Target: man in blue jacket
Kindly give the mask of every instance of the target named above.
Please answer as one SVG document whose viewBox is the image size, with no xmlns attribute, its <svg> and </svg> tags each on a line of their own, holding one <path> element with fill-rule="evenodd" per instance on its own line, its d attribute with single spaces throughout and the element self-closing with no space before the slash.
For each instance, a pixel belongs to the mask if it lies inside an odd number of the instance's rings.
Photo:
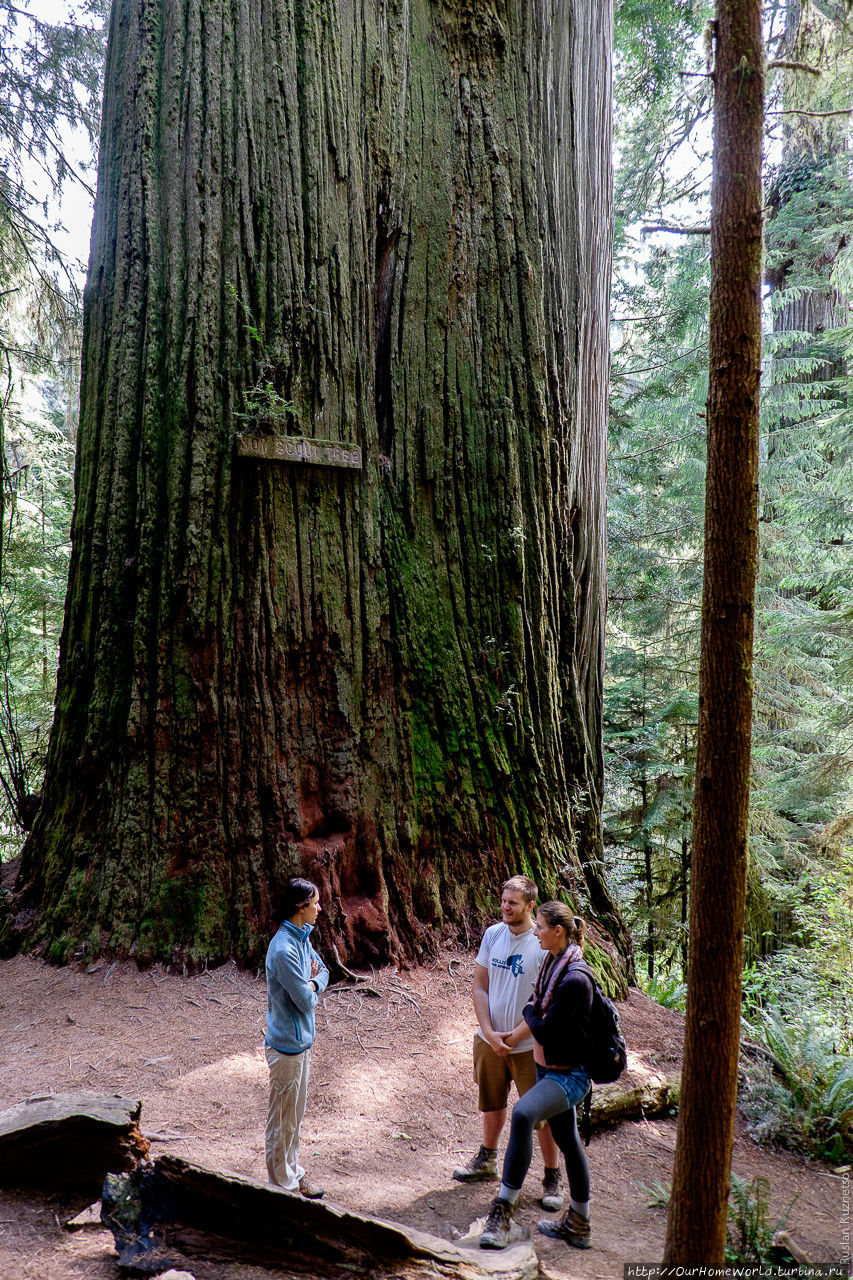
<svg viewBox="0 0 853 1280">
<path fill-rule="evenodd" d="M 314 1009 L 329 980 L 328 969 L 310 944 L 309 937 L 320 909 L 319 891 L 311 881 L 297 877 L 286 882 L 282 903 L 283 923 L 269 945 L 266 958 L 266 974 L 268 1001 L 265 1051 L 270 1073 L 269 1106 L 265 1138 L 266 1165 L 270 1182 L 290 1191 L 298 1191 L 307 1198 L 322 1198 L 323 1189 L 312 1185 L 299 1161 L 300 1129 L 306 1106 L 311 1050 L 315 1035 Z"/>
</svg>

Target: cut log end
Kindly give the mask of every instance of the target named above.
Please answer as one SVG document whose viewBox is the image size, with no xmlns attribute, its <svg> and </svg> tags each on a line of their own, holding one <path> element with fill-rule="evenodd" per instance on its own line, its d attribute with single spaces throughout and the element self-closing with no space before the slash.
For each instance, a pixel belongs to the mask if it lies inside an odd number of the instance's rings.
<svg viewBox="0 0 853 1280">
<path fill-rule="evenodd" d="M 108 1170 L 132 1170 L 148 1154 L 149 1146 L 139 1128 L 142 1102 L 117 1096 L 110 1097 L 82 1092 L 32 1097 L 0 1114 L 0 1180 L 5 1186 L 55 1188 L 98 1194 Z"/>
</svg>

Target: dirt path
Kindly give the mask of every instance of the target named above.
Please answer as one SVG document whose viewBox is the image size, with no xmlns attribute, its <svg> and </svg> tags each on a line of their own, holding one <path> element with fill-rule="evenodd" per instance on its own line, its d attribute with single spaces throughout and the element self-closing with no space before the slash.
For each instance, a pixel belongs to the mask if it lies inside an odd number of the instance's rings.
<svg viewBox="0 0 853 1280">
<path fill-rule="evenodd" d="M 265 1004 L 264 981 L 230 966 L 192 977 L 122 965 L 54 969 L 32 958 L 0 962 L 0 1109 L 40 1092 L 86 1089 L 143 1099 L 142 1126 L 156 1154 L 167 1151 L 264 1180 L 263 1140 L 267 1072 L 261 1049 Z M 401 1221 L 450 1239 L 486 1211 L 494 1185 L 461 1186 L 450 1179 L 451 1168 L 475 1151 L 480 1137 L 470 1065 L 474 1021 L 469 998 L 473 956 L 447 952 L 436 966 L 401 974 L 389 969 L 374 976 L 379 996 L 328 993 L 320 1007 L 303 1144 L 303 1163 L 334 1203 Z M 622 1277 L 624 1263 L 660 1260 L 666 1210 L 650 1206 L 639 1184 L 669 1181 L 675 1138 L 674 1120 L 628 1123 L 591 1141 L 593 1249 L 583 1254 L 539 1235 L 535 1238 L 544 1276 L 559 1280 Z M 64 1203 L 8 1194 L 0 1196 L 0 1277 L 18 1280 L 116 1280 L 118 1274 L 108 1232 L 67 1235 L 56 1222 Z M 733 1166 L 742 1177 L 766 1176 L 772 1185 L 772 1210 L 780 1217 L 794 1200 L 787 1226 L 813 1262 L 838 1262 L 842 1256 L 842 1179 L 786 1153 L 767 1152 L 739 1133 Z M 640 1061 L 672 1071 L 679 1061 L 683 1019 L 634 992 L 621 1010 L 628 1043 Z M 521 1219 L 535 1229 L 541 1161 L 537 1150 L 521 1203 Z M 271 1273 L 193 1265 L 196 1280 L 246 1279 Z"/>
</svg>

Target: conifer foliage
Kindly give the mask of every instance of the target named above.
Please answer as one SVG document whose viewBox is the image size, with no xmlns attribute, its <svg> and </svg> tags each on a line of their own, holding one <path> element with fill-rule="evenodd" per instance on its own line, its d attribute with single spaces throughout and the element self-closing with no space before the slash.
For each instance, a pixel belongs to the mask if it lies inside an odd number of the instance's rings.
<svg viewBox="0 0 853 1280">
<path fill-rule="evenodd" d="M 850 103 L 849 25 L 809 4 L 766 7 L 771 105 L 766 136 L 765 335 L 760 472 L 760 545 L 754 671 L 755 686 L 745 958 L 785 967 L 784 947 L 810 944 L 815 935 L 809 885 L 817 874 L 836 874 L 826 861 L 824 829 L 849 810 L 851 721 L 851 439 L 848 404 L 850 181 L 843 158 L 848 117 L 821 115 Z M 631 58 L 645 56 L 648 40 L 623 41 L 617 117 L 621 124 L 617 189 L 621 233 L 615 273 L 614 390 L 610 432 L 608 669 L 605 706 L 607 780 L 605 816 L 608 847 L 643 957 L 641 971 L 673 986 L 681 979 L 687 947 L 685 901 L 689 880 L 691 825 L 682 797 L 692 789 L 695 747 L 707 371 L 708 207 L 708 135 L 702 123 L 709 101 L 702 32 L 707 6 L 681 7 L 694 24 L 670 59 L 655 60 L 671 69 L 655 102 L 634 101 Z M 641 173 L 657 173 L 657 183 L 637 180 Z M 802 964 L 818 960 L 816 951 L 802 954 Z"/>
<path fill-rule="evenodd" d="M 37 275 L 44 280 L 47 264 L 61 265 L 61 256 L 53 244 L 48 196 L 62 187 L 68 178 L 87 183 L 89 176 L 84 165 L 70 157 L 69 140 L 74 130 L 81 130 L 93 150 L 98 132 L 104 47 L 103 20 L 108 7 L 106 0 L 84 0 L 84 4 L 67 6 L 63 22 L 47 21 L 38 16 L 37 8 L 2 0 L 0 7 L 0 238 L 0 247 L 8 254 L 7 239 L 24 255 Z"/>
<path fill-rule="evenodd" d="M 846 10 L 795 2 L 765 5 L 770 109 L 765 136 L 765 301 L 750 811 L 745 932 L 745 1008 L 757 1037 L 781 1018 L 793 1020 L 810 1044 L 802 1013 L 809 1006 L 820 1019 L 818 1031 L 843 1054 L 851 1047 L 850 813 L 853 538 L 849 391 L 851 190 L 847 163 L 852 25 Z M 639 972 L 652 995 L 678 999 L 688 946 L 685 904 L 690 882 L 692 823 L 686 798 L 692 792 L 698 708 L 698 621 L 702 576 L 701 533 L 706 441 L 709 138 L 702 121 L 711 101 L 703 26 L 708 7 L 684 5 L 679 16 L 694 23 L 670 58 L 652 57 L 647 33 L 622 42 L 617 83 L 619 142 L 613 396 L 610 433 L 608 662 L 605 705 L 607 846 L 641 957 Z M 632 58 L 669 68 L 654 102 L 636 94 Z M 756 1131 L 778 1134 L 788 1121 L 756 1118 Z"/>
<path fill-rule="evenodd" d="M 74 185 L 87 191 L 99 124 L 106 2 L 95 0 L 64 7 L 61 20 L 43 17 L 44 5 L 0 1 L 0 853 L 12 854 L 35 816 L 54 695 L 58 641 L 67 572 L 81 317 L 80 269 L 59 246 L 58 198 Z"/>
</svg>

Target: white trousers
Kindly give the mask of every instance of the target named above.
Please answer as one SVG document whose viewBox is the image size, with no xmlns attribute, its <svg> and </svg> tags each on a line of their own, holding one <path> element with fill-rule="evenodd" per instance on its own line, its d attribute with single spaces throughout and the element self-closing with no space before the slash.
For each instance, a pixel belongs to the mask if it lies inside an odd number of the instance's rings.
<svg viewBox="0 0 853 1280">
<path fill-rule="evenodd" d="M 300 1129 L 306 1105 L 311 1052 L 310 1048 L 297 1055 L 283 1055 L 267 1045 L 264 1049 L 270 1073 L 268 1116 L 265 1135 L 265 1151 L 268 1176 L 270 1182 L 290 1191 L 298 1190 L 300 1180 L 306 1175 L 299 1161 Z"/>
</svg>

